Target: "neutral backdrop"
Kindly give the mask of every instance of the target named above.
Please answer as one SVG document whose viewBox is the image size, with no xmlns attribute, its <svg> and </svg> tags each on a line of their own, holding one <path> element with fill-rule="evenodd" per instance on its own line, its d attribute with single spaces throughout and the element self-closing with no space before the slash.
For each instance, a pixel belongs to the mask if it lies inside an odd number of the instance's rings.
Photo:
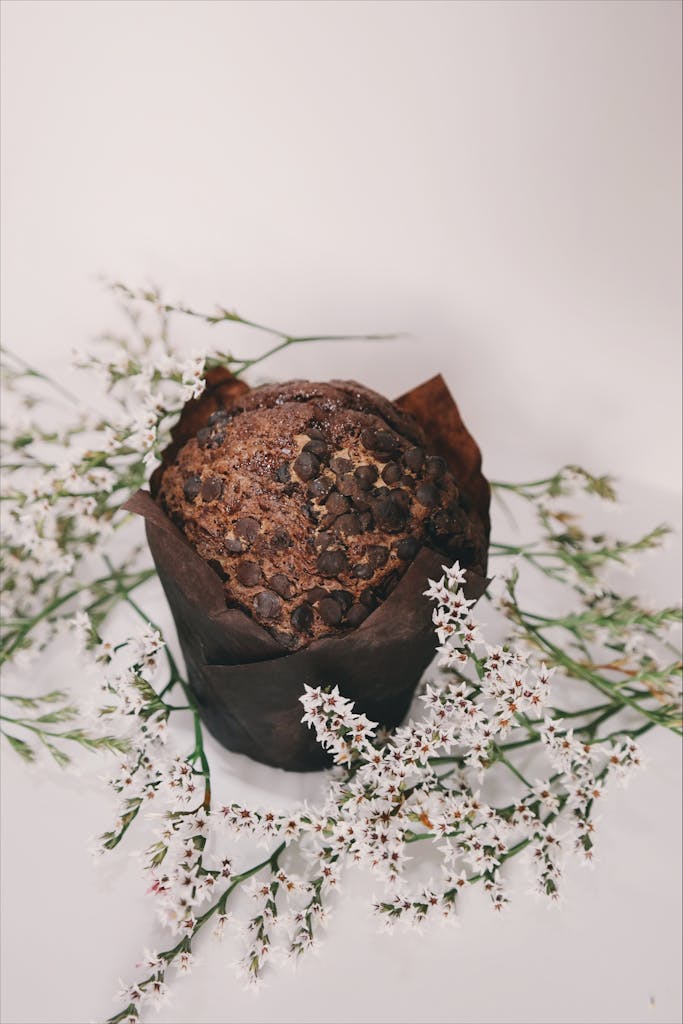
<svg viewBox="0 0 683 1024">
<path fill-rule="evenodd" d="M 95 279 L 99 274 L 161 284 L 169 298 L 235 307 L 244 315 L 297 333 L 407 331 L 392 349 L 330 347 L 272 364 L 273 375 L 357 376 L 390 394 L 404 390 L 419 377 L 443 370 L 482 444 L 489 469 L 499 476 L 507 471 L 511 450 L 528 452 L 531 465 L 544 468 L 569 460 L 680 489 L 681 175 L 681 5 L 667 0 L 588 2 L 219 2 L 9 2 L 4 3 L 4 344 L 56 363 L 111 322 L 110 304 Z"/>
<path fill-rule="evenodd" d="M 68 354 L 114 323 L 117 314 L 99 276 L 162 286 L 167 297 L 210 309 L 215 302 L 294 333 L 404 331 L 392 345 L 344 344 L 294 350 L 269 366 L 271 376 L 356 377 L 392 396 L 438 371 L 444 372 L 493 478 L 536 476 L 569 461 L 624 477 L 633 529 L 680 517 L 681 241 L 681 4 L 667 0 L 592 2 L 389 2 L 90 2 L 4 0 L 3 16 L 3 342 L 44 367 L 68 375 Z M 180 989 L 163 1021 L 431 1021 L 675 1022 L 680 1017 L 679 747 L 665 738 L 649 743 L 650 772 L 614 803 L 607 819 L 601 866 L 572 883 L 568 909 L 557 919 L 522 901 L 496 931 L 485 909 L 472 907 L 454 945 L 408 937 L 381 945 L 351 899 L 321 958 L 251 1002 L 219 970 L 222 953 L 207 946 L 205 968 Z M 141 946 L 156 941 L 136 872 L 126 859 L 96 876 L 84 848 L 101 823 L 101 790 L 93 778 L 71 783 L 29 775 L 4 759 L 3 1022 L 65 1024 L 103 1015 L 118 974 L 128 975 Z M 652 595 L 670 601 L 680 593 L 676 547 L 647 583 Z M 249 792 L 248 763 L 225 755 L 220 763 L 224 786 Z M 256 775 L 260 798 L 287 788 L 272 775 Z M 206 340 L 189 322 L 176 335 L 188 349 Z M 220 344 L 256 344 L 225 326 Z"/>
</svg>

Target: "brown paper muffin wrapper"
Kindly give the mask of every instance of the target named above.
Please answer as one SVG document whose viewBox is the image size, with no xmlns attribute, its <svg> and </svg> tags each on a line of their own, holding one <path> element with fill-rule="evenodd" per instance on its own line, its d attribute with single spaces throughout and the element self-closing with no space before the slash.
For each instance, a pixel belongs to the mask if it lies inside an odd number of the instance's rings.
<svg viewBox="0 0 683 1024">
<path fill-rule="evenodd" d="M 441 578 L 445 556 L 424 546 L 391 593 L 359 627 L 346 633 L 313 641 L 309 646 L 292 654 L 245 612 L 227 607 L 221 580 L 154 501 L 162 470 L 188 438 L 195 435 L 216 408 L 225 405 L 248 387 L 221 368 L 207 373 L 207 387 L 200 399 L 188 402 L 174 430 L 172 440 L 150 482 L 151 493 L 140 489 L 123 507 L 144 517 L 149 546 L 175 622 L 189 680 L 202 718 L 213 735 L 227 748 L 273 766 L 300 771 L 319 769 L 331 762 L 316 740 L 314 731 L 301 723 L 304 685 L 335 686 L 372 720 L 391 729 L 400 723 L 409 708 L 418 680 L 434 655 L 435 645 L 431 603 L 423 594 L 429 578 Z M 470 508 L 470 514 L 480 518 L 488 535 L 489 487 L 481 472 L 481 452 L 465 427 L 444 380 L 439 375 L 402 396 L 395 403 L 415 417 L 425 431 L 431 449 L 446 460 Z M 464 588 L 467 598 L 478 599 L 486 588 L 486 578 L 469 570 Z"/>
</svg>

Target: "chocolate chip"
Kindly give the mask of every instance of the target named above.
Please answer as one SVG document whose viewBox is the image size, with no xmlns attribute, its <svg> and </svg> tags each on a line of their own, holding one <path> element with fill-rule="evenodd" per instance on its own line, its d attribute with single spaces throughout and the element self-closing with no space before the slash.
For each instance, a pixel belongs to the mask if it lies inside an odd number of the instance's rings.
<svg viewBox="0 0 683 1024">
<path fill-rule="evenodd" d="M 309 632 L 313 622 L 313 611 L 309 604 L 302 604 L 293 610 L 290 617 L 290 621 L 294 629 L 300 632 Z"/>
<path fill-rule="evenodd" d="M 452 533 L 456 530 L 456 525 L 451 516 L 445 510 L 438 510 L 432 517 L 432 525 L 435 532 L 440 535 L 447 535 Z"/>
<path fill-rule="evenodd" d="M 331 597 L 339 604 L 344 614 L 350 608 L 353 603 L 354 599 L 352 594 L 345 590 L 336 590 L 331 593 Z"/>
<path fill-rule="evenodd" d="M 314 546 L 319 550 L 324 551 L 328 549 L 335 541 L 335 539 L 332 533 L 325 531 L 321 531 L 314 536 L 313 541 Z"/>
<path fill-rule="evenodd" d="M 252 517 L 242 517 L 237 520 L 234 527 L 234 532 L 241 538 L 251 543 L 256 539 L 260 530 L 260 523 Z"/>
<path fill-rule="evenodd" d="M 395 484 L 401 479 L 403 471 L 397 462 L 389 462 L 384 467 L 382 471 L 382 479 L 387 484 Z"/>
<path fill-rule="evenodd" d="M 419 485 L 416 490 L 416 497 L 418 502 L 425 507 L 429 508 L 433 507 L 438 503 L 439 495 L 437 488 L 431 483 L 424 483 Z"/>
<path fill-rule="evenodd" d="M 339 456 L 334 456 L 330 462 L 330 467 L 335 474 L 342 475 L 352 470 L 353 466 L 351 462 L 347 459 Z"/>
<path fill-rule="evenodd" d="M 366 587 L 361 593 L 359 599 L 362 605 L 372 610 L 375 608 L 378 602 L 376 591 L 371 587 Z"/>
<path fill-rule="evenodd" d="M 207 426 L 211 427 L 219 423 L 224 423 L 230 418 L 230 414 L 224 409 L 220 409 L 212 413 L 207 422 Z"/>
<path fill-rule="evenodd" d="M 269 580 L 270 588 L 285 600 L 291 599 L 294 595 L 294 588 L 290 580 L 285 574 L 277 573 L 272 576 Z"/>
<path fill-rule="evenodd" d="M 239 539 L 228 536 L 224 538 L 223 544 L 226 550 L 230 553 L 236 554 L 244 552 L 244 545 Z"/>
<path fill-rule="evenodd" d="M 398 441 L 394 434 L 385 430 L 364 430 L 361 435 L 361 439 L 364 445 L 374 451 L 379 452 L 394 452 L 398 447 Z"/>
<path fill-rule="evenodd" d="M 218 477 L 209 477 L 202 483 L 201 492 L 201 496 L 204 501 L 211 501 L 215 500 L 221 496 L 223 489 L 223 480 Z"/>
<path fill-rule="evenodd" d="M 349 510 L 350 504 L 348 499 L 335 491 L 330 495 L 325 503 L 325 509 L 330 515 L 337 516 L 341 515 Z"/>
<path fill-rule="evenodd" d="M 420 545 L 418 541 L 415 537 L 408 537 L 401 540 L 396 547 L 396 553 L 399 558 L 404 561 L 412 560 L 418 552 Z"/>
<path fill-rule="evenodd" d="M 407 468 L 414 472 L 421 470 L 425 460 L 425 453 L 422 448 L 417 446 L 409 449 L 403 454 L 403 461 Z"/>
<path fill-rule="evenodd" d="M 198 476 L 194 475 L 187 478 L 184 483 L 183 488 L 184 496 L 188 501 L 192 501 L 196 498 L 200 491 L 202 483 L 201 478 Z"/>
<path fill-rule="evenodd" d="M 318 557 L 316 563 L 318 570 L 323 576 L 330 577 L 336 576 L 342 573 L 348 572 L 348 563 L 345 553 L 339 550 L 325 550 Z"/>
<path fill-rule="evenodd" d="M 324 623 L 330 626 L 337 626 L 341 622 L 342 616 L 342 610 L 338 602 L 330 597 L 328 597 L 321 600 L 318 605 L 318 612 Z"/>
<path fill-rule="evenodd" d="M 373 567 L 366 563 L 358 563 L 352 567 L 352 575 L 356 578 L 366 580 L 371 579 L 374 573 Z"/>
<path fill-rule="evenodd" d="M 354 509 L 360 512 L 367 512 L 370 508 L 370 497 L 368 493 L 362 491 L 358 491 L 352 495 L 351 499 Z"/>
<path fill-rule="evenodd" d="M 345 496 L 351 496 L 359 491 L 358 483 L 352 473 L 346 473 L 337 477 L 337 487 L 340 493 Z"/>
<path fill-rule="evenodd" d="M 258 585 L 262 579 L 262 571 L 260 566 L 256 563 L 252 561 L 242 561 L 238 567 L 236 575 L 239 582 L 248 587 L 252 587 Z"/>
<path fill-rule="evenodd" d="M 200 447 L 205 447 L 210 439 L 211 433 L 211 429 L 208 427 L 204 427 L 198 431 L 197 436 L 197 441 Z"/>
<path fill-rule="evenodd" d="M 288 464 L 284 463 L 277 469 L 275 475 L 275 479 L 279 482 L 284 484 L 289 483 L 290 479 L 291 479 L 290 468 Z"/>
<path fill-rule="evenodd" d="M 269 630 L 275 639 L 284 647 L 289 650 L 295 650 L 298 645 L 297 639 L 290 633 L 283 630 L 271 627 Z"/>
<path fill-rule="evenodd" d="M 411 505 L 411 497 L 408 492 L 400 488 L 394 488 L 391 492 L 391 499 L 407 514 L 409 513 Z"/>
<path fill-rule="evenodd" d="M 306 431 L 307 434 L 311 439 L 326 442 L 326 437 L 322 431 L 314 427 L 308 427 Z"/>
<path fill-rule="evenodd" d="M 314 604 L 318 601 L 329 596 L 329 594 L 327 590 L 321 587 L 315 586 L 317 587 L 310 588 L 307 592 L 307 599 L 310 604 Z"/>
<path fill-rule="evenodd" d="M 301 480 L 305 482 L 310 480 L 317 476 L 320 470 L 320 465 L 319 461 L 314 454 L 303 450 L 297 457 L 293 465 L 294 470 Z"/>
<path fill-rule="evenodd" d="M 373 517 L 371 511 L 363 511 L 359 516 L 359 520 L 362 528 L 364 532 L 372 529 L 373 523 Z"/>
<path fill-rule="evenodd" d="M 438 456 L 430 456 L 426 458 L 425 471 L 427 477 L 434 481 L 440 480 L 446 471 L 447 467 L 444 459 Z"/>
<path fill-rule="evenodd" d="M 354 476 L 363 490 L 369 490 L 378 478 L 378 469 L 373 465 L 360 465 L 354 472 Z"/>
<path fill-rule="evenodd" d="M 389 532 L 395 532 L 403 528 L 405 521 L 405 513 L 399 504 L 394 501 L 390 494 L 386 497 L 380 497 L 373 505 L 373 512 L 379 526 Z"/>
<path fill-rule="evenodd" d="M 293 543 L 291 536 L 285 529 L 279 529 L 273 532 L 271 539 L 271 543 L 274 548 L 281 550 L 291 547 Z"/>
<path fill-rule="evenodd" d="M 360 625 L 368 616 L 370 614 L 370 610 L 362 605 L 357 603 L 350 608 L 347 614 L 346 618 L 348 625 L 354 628 Z"/>
<path fill-rule="evenodd" d="M 328 476 L 321 476 L 308 483 L 308 493 L 311 498 L 320 501 L 324 500 L 330 493 L 334 485 L 332 479 Z"/>
<path fill-rule="evenodd" d="M 366 548 L 366 555 L 369 565 L 374 569 L 379 568 L 385 565 L 388 559 L 389 551 L 385 546 L 379 545 L 371 545 Z"/>
<path fill-rule="evenodd" d="M 334 524 L 334 529 L 343 534 L 350 536 L 360 534 L 362 530 L 358 516 L 352 513 L 348 513 L 342 515 L 337 518 Z"/>
<path fill-rule="evenodd" d="M 279 618 L 281 611 L 281 600 L 279 596 L 271 590 L 262 590 L 254 599 L 253 606 L 256 613 L 261 618 L 270 620 Z"/>
<path fill-rule="evenodd" d="M 303 452 L 314 454 L 319 459 L 323 459 L 327 457 L 329 453 L 329 449 L 325 442 L 317 439 L 313 439 L 304 445 Z"/>
</svg>

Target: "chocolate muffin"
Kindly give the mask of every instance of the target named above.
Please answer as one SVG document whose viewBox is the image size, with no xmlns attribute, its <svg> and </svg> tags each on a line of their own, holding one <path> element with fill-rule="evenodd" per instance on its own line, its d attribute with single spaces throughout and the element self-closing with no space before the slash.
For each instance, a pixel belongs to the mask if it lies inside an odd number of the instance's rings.
<svg viewBox="0 0 683 1024">
<path fill-rule="evenodd" d="M 422 546 L 428 546 L 484 576 L 486 563 L 486 529 L 477 515 L 471 514 L 444 459 L 430 451 L 421 428 L 412 417 L 381 396 L 355 382 L 318 383 L 296 381 L 253 389 L 235 398 L 227 408 L 216 410 L 195 437 L 186 442 L 162 473 L 157 499 L 200 556 L 222 577 L 227 605 L 246 611 L 292 652 L 323 636 L 335 635 L 359 626 L 395 586 Z"/>
</svg>

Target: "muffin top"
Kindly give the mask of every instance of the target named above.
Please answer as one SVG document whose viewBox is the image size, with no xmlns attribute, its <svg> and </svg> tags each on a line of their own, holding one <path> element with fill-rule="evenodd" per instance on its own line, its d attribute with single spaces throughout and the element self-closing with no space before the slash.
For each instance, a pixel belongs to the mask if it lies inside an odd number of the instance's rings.
<svg viewBox="0 0 683 1024">
<path fill-rule="evenodd" d="M 486 560 L 486 533 L 479 518 L 470 514 L 444 459 L 430 452 L 423 432 L 412 417 L 381 396 L 353 381 L 318 383 L 297 381 L 252 389 L 215 413 L 162 472 L 157 499 L 200 556 L 222 577 L 227 605 L 245 610 L 289 650 L 298 650 L 317 638 L 355 628 L 386 598 L 424 544 L 484 575 Z"/>
</svg>

